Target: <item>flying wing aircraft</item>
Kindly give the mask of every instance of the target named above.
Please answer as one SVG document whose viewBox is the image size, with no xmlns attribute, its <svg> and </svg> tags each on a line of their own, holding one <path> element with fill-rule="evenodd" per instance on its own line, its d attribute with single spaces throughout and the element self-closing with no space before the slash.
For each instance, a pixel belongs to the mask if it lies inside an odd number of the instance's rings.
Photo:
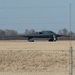
<svg viewBox="0 0 75 75">
<path fill-rule="evenodd" d="M 61 35 L 54 33 L 56 32 L 50 31 L 40 31 L 42 32 L 31 33 L 33 34 L 20 35 L 19 36 L 23 37 L 27 37 L 29 42 L 34 42 L 35 38 L 40 38 L 38 39 L 43 38 L 48 38 L 48 41 L 56 41 L 58 37 L 61 37 L 65 35 Z"/>
</svg>

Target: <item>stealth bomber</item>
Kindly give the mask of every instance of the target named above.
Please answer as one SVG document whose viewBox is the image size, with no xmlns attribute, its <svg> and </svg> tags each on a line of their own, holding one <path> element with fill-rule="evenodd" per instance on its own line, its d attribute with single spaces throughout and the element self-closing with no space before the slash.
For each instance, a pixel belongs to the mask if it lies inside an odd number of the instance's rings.
<svg viewBox="0 0 75 75">
<path fill-rule="evenodd" d="M 42 32 L 37 32 L 29 34 L 24 35 L 20 35 L 21 37 L 25 37 L 29 39 L 26 39 L 30 42 L 34 42 L 35 40 L 35 38 L 40 38 L 38 39 L 44 38 L 48 38 L 48 41 L 55 41 L 59 38 L 57 37 L 61 37 L 65 35 L 61 35 L 54 33 L 56 32 L 50 31 L 40 31 Z"/>
</svg>

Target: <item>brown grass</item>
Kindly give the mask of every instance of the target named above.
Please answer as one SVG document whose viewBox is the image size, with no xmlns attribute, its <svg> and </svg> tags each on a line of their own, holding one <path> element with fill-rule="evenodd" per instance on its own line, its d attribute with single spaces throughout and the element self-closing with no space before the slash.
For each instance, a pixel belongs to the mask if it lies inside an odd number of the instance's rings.
<svg viewBox="0 0 75 75">
<path fill-rule="evenodd" d="M 49 75 L 47 74 L 51 75 L 49 74 L 54 75 L 58 75 L 62 74 L 61 75 L 65 74 L 68 75 L 69 69 L 69 49 L 70 45 L 69 41 L 64 41 L 50 42 L 44 41 L 46 42 L 41 41 L 43 42 L 38 41 L 40 42 L 29 42 L 22 40 L 24 41 L 20 41 L 16 40 L 18 41 L 0 41 L 0 72 L 4 72 L 4 73 L 7 75 L 11 73 L 6 73 L 5 72 L 15 72 L 14 74 L 14 75 L 18 75 L 18 74 L 19 73 L 21 75 L 22 75 L 22 74 L 23 73 L 23 74 L 24 75 Z M 74 61 L 73 67 L 75 70 L 75 53 L 73 52 L 73 60 L 74 58 L 73 63 Z M 73 50 L 75 49 L 75 41 L 72 41 Z M 3 74 L 3 73 L 0 74 L 0 75 Z M 25 72 L 26 73 L 24 73 L 22 72 Z M 15 73 L 17 72 L 18 72 L 18 73 Z"/>
<path fill-rule="evenodd" d="M 0 50 L 69 50 L 70 44 L 70 42 L 68 41 L 61 41 L 53 42 L 49 42 L 45 41 L 44 43 L 44 41 L 40 42 L 41 41 L 37 42 L 28 42 L 23 40 L 21 41 L 16 40 L 18 41 L 0 41 Z M 72 41 L 73 49 L 75 49 L 75 41 Z"/>
</svg>

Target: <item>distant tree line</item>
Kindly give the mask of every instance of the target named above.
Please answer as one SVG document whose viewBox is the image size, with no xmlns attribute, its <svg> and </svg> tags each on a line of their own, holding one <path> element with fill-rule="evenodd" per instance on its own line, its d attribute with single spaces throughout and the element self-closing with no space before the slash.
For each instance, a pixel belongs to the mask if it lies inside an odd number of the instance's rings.
<svg viewBox="0 0 75 75">
<path fill-rule="evenodd" d="M 10 30 L 8 29 L 4 30 L 0 29 L 0 36 L 11 35 L 9 36 L 14 35 L 18 35 L 19 33 L 15 30 Z M 23 34 L 29 34 L 37 32 L 33 29 L 30 29 L 29 31 L 27 28 Z"/>
<path fill-rule="evenodd" d="M 4 39 L 2 40 L 7 39 L 14 39 L 12 40 L 17 39 L 15 40 L 20 39 L 22 40 L 27 38 L 21 37 L 18 36 L 19 33 L 15 30 L 10 30 L 8 29 L 4 30 L 0 29 L 0 40 Z M 72 41 L 73 40 L 75 40 L 75 32 L 69 31 L 65 28 L 58 30 L 58 34 L 67 36 L 71 36 Z M 37 32 L 33 29 L 28 30 L 30 29 L 26 29 L 24 33 L 23 31 L 23 34 L 30 34 L 35 33 Z M 62 37 L 58 38 L 58 40 L 69 40 L 70 38 L 71 37 Z M 9 37 L 4 37 L 6 36 L 11 36 Z"/>
<path fill-rule="evenodd" d="M 75 40 L 75 32 L 69 31 L 65 28 L 64 28 L 60 30 L 59 29 L 58 34 L 68 36 L 70 37 L 60 37 L 59 40 L 71 40 L 69 39 L 74 40 Z"/>
<path fill-rule="evenodd" d="M 7 30 L 9 29 L 4 30 L 0 29 L 0 40 L 12 40 L 16 39 L 17 41 L 18 37 L 17 39 L 18 32 L 14 30 Z"/>
<path fill-rule="evenodd" d="M 0 29 L 0 36 L 11 35 L 18 35 L 18 32 L 14 30 L 7 30 L 9 29 L 4 30 Z"/>
</svg>

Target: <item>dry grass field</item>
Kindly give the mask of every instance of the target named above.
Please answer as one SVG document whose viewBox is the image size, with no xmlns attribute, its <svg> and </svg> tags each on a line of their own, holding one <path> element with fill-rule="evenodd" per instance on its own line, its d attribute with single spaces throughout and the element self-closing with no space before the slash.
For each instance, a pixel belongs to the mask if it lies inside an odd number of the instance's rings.
<svg viewBox="0 0 75 75">
<path fill-rule="evenodd" d="M 28 42 L 24 40 L 19 41 L 17 40 L 12 41 L 14 40 L 10 41 L 12 40 L 8 41 L 0 41 L 0 50 L 69 50 L 70 44 L 70 42 L 68 41 L 59 41 L 53 42 L 43 41 L 39 42 L 41 41 L 29 42 Z M 74 50 L 75 48 L 75 41 L 72 41 L 72 44 Z"/>
<path fill-rule="evenodd" d="M 69 52 L 70 42 L 68 41 L 60 41 L 54 42 L 42 41 L 28 42 L 24 40 L 12 40 L 8 41 L 0 41 L 0 75 L 69 75 Z M 73 70 L 75 70 L 75 52 L 74 54 L 75 50 L 75 41 L 72 41 L 73 51 Z"/>
</svg>

